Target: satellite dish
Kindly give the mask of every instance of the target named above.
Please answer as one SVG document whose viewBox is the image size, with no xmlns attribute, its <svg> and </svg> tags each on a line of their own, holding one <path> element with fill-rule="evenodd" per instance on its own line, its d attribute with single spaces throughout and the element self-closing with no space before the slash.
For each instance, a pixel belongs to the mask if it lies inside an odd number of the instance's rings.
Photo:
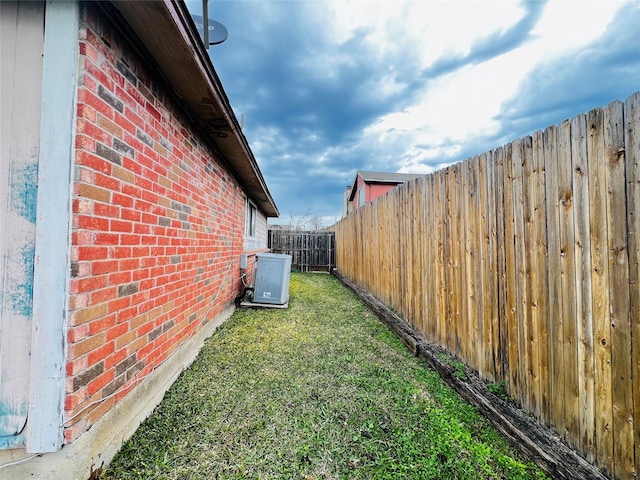
<svg viewBox="0 0 640 480">
<path fill-rule="evenodd" d="M 192 15 L 192 17 L 200 34 L 205 42 L 206 43 L 208 38 L 208 45 L 205 46 L 222 44 L 228 37 L 228 29 L 221 23 L 209 18 L 207 19 L 208 23 L 208 35 L 204 35 L 204 24 L 203 17 L 198 15 Z"/>
</svg>

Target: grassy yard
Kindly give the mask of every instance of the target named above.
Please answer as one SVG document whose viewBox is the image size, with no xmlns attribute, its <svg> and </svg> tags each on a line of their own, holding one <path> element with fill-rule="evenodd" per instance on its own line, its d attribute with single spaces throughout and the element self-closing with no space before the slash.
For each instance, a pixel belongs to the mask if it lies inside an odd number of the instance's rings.
<svg viewBox="0 0 640 480">
<path fill-rule="evenodd" d="M 128 479 L 438 479 L 530 479 L 547 478 L 536 467 L 522 461 L 490 424 L 442 382 L 439 376 L 427 368 L 423 361 L 411 355 L 359 300 L 335 278 L 320 274 L 291 274 L 289 309 L 239 310 L 208 341 L 192 366 L 182 374 L 156 409 L 101 475 L 101 480 Z"/>
</svg>

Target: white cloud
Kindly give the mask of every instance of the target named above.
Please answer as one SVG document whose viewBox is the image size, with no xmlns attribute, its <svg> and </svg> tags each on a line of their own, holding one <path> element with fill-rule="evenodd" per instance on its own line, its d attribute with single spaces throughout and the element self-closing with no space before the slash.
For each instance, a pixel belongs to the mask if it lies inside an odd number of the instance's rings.
<svg viewBox="0 0 640 480">
<path fill-rule="evenodd" d="M 488 2 L 431 0 L 406 2 L 390 1 L 338 1 L 324 4 L 329 10 L 327 16 L 327 27 L 331 32 L 331 36 L 338 45 L 350 39 L 359 29 L 365 28 L 370 31 L 368 41 L 382 56 L 394 52 L 420 56 L 422 67 L 428 66 L 443 55 L 468 53 L 474 41 L 484 37 L 489 33 L 504 30 L 519 20 L 524 13 L 518 2 Z"/>
<path fill-rule="evenodd" d="M 545 55 L 558 56 L 596 39 L 601 36 L 619 8 L 626 2 L 615 0 L 585 1 L 553 0 L 548 3 L 540 20 L 532 32 L 537 38 L 533 49 L 538 57 Z"/>
<path fill-rule="evenodd" d="M 613 101 L 606 94 L 621 80 L 597 78 L 598 58 L 636 65 L 640 60 L 628 60 L 633 21 L 619 23 L 627 29 L 614 37 L 607 28 L 623 5 L 637 4 L 637 0 L 572 1 L 568 0 L 526 1 L 289 1 L 225 2 L 212 0 L 213 8 L 231 32 L 229 41 L 214 51 L 220 61 L 214 62 L 236 111 L 248 113 L 246 134 L 281 211 L 314 209 L 314 214 L 327 215 L 340 210 L 340 200 L 329 200 L 328 189 L 337 197 L 358 169 L 425 173 L 497 146 L 496 141 L 510 141 L 531 125 L 562 120 L 556 110 L 541 117 L 540 109 L 550 105 L 579 114 L 585 101 Z M 552 86 L 554 91 L 539 91 L 538 83 Z M 618 41 L 595 42 L 605 34 Z M 279 28 L 283 35 L 273 35 Z"/>
<path fill-rule="evenodd" d="M 399 112 L 388 113 L 364 130 L 364 138 L 370 141 L 373 137 L 380 145 L 399 143 L 419 143 L 426 146 L 423 150 L 410 149 L 405 152 L 403 172 L 427 172 L 433 169 L 429 164 L 440 163 L 459 154 L 462 145 L 481 138 L 493 136 L 501 127 L 496 119 L 504 102 L 516 94 L 519 84 L 538 65 L 545 62 L 551 54 L 558 55 L 587 44 L 600 36 L 620 6 L 620 2 L 580 2 L 556 1 L 550 3 L 535 31 L 537 37 L 531 42 L 484 62 L 467 66 L 432 81 L 413 105 Z M 481 23 L 485 28 L 485 33 L 497 28 L 505 29 L 518 20 L 520 12 L 510 2 L 480 2 L 476 5 L 458 2 L 449 2 L 430 19 L 426 32 L 441 36 L 440 52 L 446 49 L 468 53 L 472 40 L 483 36 L 476 26 Z M 452 15 L 463 6 L 475 10 L 469 14 L 477 21 L 452 24 L 451 18 L 471 18 L 466 15 Z M 420 17 L 408 16 L 407 29 L 416 39 L 423 31 L 418 28 Z M 415 8 L 433 8 L 433 2 L 411 4 Z M 484 19 L 492 19 L 493 23 L 485 24 Z"/>
</svg>

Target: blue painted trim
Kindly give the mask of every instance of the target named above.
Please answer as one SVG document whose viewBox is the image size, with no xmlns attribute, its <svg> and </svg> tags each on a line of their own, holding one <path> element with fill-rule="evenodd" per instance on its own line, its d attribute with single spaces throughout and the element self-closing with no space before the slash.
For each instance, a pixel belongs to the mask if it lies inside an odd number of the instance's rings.
<svg viewBox="0 0 640 480">
<path fill-rule="evenodd" d="M 22 433 L 17 435 L 7 436 L 0 437 L 0 450 L 21 448 L 25 446 L 26 441 L 24 433 Z"/>
<path fill-rule="evenodd" d="M 29 410 L 26 434 L 26 451 L 35 453 L 56 451 L 61 448 L 63 440 L 63 415 L 65 384 L 66 343 L 65 338 L 70 265 L 69 256 L 71 218 L 71 184 L 75 134 L 79 17 L 79 3 L 75 1 L 46 1 L 45 24 L 41 132 L 37 201 L 35 259 L 33 294 L 33 324 L 31 353 Z"/>
</svg>

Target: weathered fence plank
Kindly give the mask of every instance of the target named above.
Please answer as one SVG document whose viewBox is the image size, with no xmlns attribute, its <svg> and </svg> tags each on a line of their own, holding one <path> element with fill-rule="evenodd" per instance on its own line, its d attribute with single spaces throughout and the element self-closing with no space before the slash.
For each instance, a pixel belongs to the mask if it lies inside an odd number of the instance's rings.
<svg viewBox="0 0 640 480">
<path fill-rule="evenodd" d="M 530 410 L 531 399 L 530 392 L 530 379 L 528 371 L 529 361 L 529 353 L 526 342 L 526 331 L 528 319 L 527 298 L 526 298 L 528 279 L 526 273 L 527 248 L 526 244 L 524 222 L 524 193 L 523 188 L 524 164 L 525 160 L 523 150 L 525 139 L 513 141 L 511 162 L 512 174 L 514 241 L 514 260 L 513 258 L 515 297 L 514 306 L 515 314 L 514 335 L 516 344 L 515 353 L 520 359 L 517 363 L 518 369 L 519 387 L 523 393 L 521 402 L 525 409 Z"/>
<path fill-rule="evenodd" d="M 520 291 L 521 299 L 519 303 L 519 309 L 522 313 L 520 328 L 520 350 L 525 353 L 527 361 L 523 362 L 522 374 L 525 381 L 528 402 L 523 403 L 534 416 L 538 416 L 538 397 L 535 386 L 535 380 L 539 366 L 534 351 L 536 346 L 532 342 L 533 333 L 532 290 L 533 278 L 534 244 L 532 218 L 533 218 L 531 197 L 533 189 L 532 152 L 532 136 L 522 138 L 522 155 L 519 170 L 521 197 L 521 207 L 518 211 L 518 228 L 520 232 L 518 246 L 521 250 L 518 256 L 520 260 L 519 270 L 520 280 Z"/>
<path fill-rule="evenodd" d="M 482 269 L 485 273 L 483 291 L 485 298 L 485 322 L 489 337 L 486 344 L 488 367 L 490 374 L 487 380 L 495 382 L 502 377 L 502 364 L 500 346 L 498 316 L 499 297 L 498 293 L 499 273 L 497 228 L 496 207 L 496 197 L 493 190 L 496 183 L 496 150 L 487 153 L 485 160 L 486 164 L 486 172 L 484 186 L 486 217 L 486 254 L 482 264 L 488 265 L 488 269 Z"/>
<path fill-rule="evenodd" d="M 547 273 L 547 237 L 545 199 L 544 143 L 543 132 L 539 131 L 534 133 L 533 139 L 532 162 L 533 173 L 532 218 L 534 239 L 532 244 L 535 260 L 532 266 L 532 277 L 534 278 L 532 296 L 532 320 L 534 327 L 531 341 L 535 346 L 536 359 L 535 363 L 538 367 L 535 381 L 538 398 L 538 419 L 548 418 L 549 414 L 549 369 L 548 350 L 547 346 L 549 341 L 548 325 L 546 321 L 547 299 L 546 291 L 548 282 Z"/>
<path fill-rule="evenodd" d="M 505 239 L 505 216 L 504 177 L 504 159 L 505 151 L 503 147 L 499 147 L 495 152 L 495 181 L 494 185 L 495 191 L 495 199 L 496 237 L 497 271 L 496 280 L 498 284 L 495 293 L 497 297 L 496 313 L 497 317 L 495 321 L 494 338 L 498 345 L 494 347 L 500 360 L 500 366 L 497 372 L 497 380 L 508 379 L 509 365 L 509 353 L 508 334 L 506 322 L 507 317 L 505 308 L 507 303 L 506 285 L 506 262 Z"/>
<path fill-rule="evenodd" d="M 438 327 L 436 333 L 436 337 L 439 344 L 447 346 L 449 345 L 447 337 L 447 295 L 446 272 L 448 242 L 445 242 L 446 222 L 445 170 L 436 172 L 433 174 L 435 195 L 435 204 L 433 209 L 435 214 L 433 220 L 436 225 L 435 233 L 437 238 L 438 246 L 437 257 L 438 259 L 436 264 L 437 272 L 436 276 L 437 282 L 435 290 L 438 295 L 436 300 L 438 307 L 437 309 L 438 317 L 435 321 Z"/>
<path fill-rule="evenodd" d="M 493 359 L 492 338 L 492 326 L 493 316 L 492 303 L 495 293 L 491 283 L 491 276 L 495 274 L 495 263 L 491 257 L 491 230 L 490 219 L 493 215 L 493 211 L 490 207 L 487 181 L 490 171 L 490 158 L 489 153 L 479 156 L 478 200 L 476 208 L 478 212 L 480 223 L 480 228 L 478 240 L 480 247 L 480 252 L 478 268 L 479 288 L 478 296 L 481 300 L 482 308 L 478 320 L 481 325 L 483 334 L 483 344 L 479 355 L 482 359 L 484 364 L 481 374 L 483 379 L 495 381 L 495 368 Z"/>
<path fill-rule="evenodd" d="M 576 446 L 579 428 L 578 412 L 579 404 L 578 392 L 577 359 L 576 305 L 575 254 L 574 246 L 575 242 L 573 179 L 571 152 L 571 126 L 570 121 L 566 120 L 559 126 L 558 149 L 558 171 L 560 230 L 560 256 L 562 300 L 561 316 L 563 320 L 563 345 L 562 343 L 564 378 L 564 407 L 565 427 L 564 431 L 560 432 L 570 445 Z"/>
<path fill-rule="evenodd" d="M 590 167 L 587 156 L 586 129 L 586 114 L 575 116 L 571 121 L 571 150 L 573 169 L 575 245 L 576 279 L 576 305 L 577 349 L 578 365 L 579 431 L 577 446 L 585 453 L 588 460 L 593 461 L 595 457 L 594 432 L 595 419 L 594 402 L 593 328 L 592 305 L 590 229 L 589 190 L 588 175 Z"/>
<path fill-rule="evenodd" d="M 478 336 L 476 309 L 475 260 L 475 234 L 477 218 L 473 209 L 473 199 L 475 195 L 472 174 L 473 170 L 470 165 L 473 159 L 460 163 L 460 172 L 461 187 L 459 191 L 458 200 L 463 207 L 458 216 L 458 226 L 461 240 L 460 259 L 459 295 L 463 303 L 459 313 L 464 326 L 460 353 L 463 358 L 474 359 L 474 363 L 478 366 L 476 354 L 479 349 L 475 348 L 474 341 L 481 341 Z"/>
<path fill-rule="evenodd" d="M 634 441 L 635 455 L 635 467 L 636 477 L 640 475 L 640 93 L 636 93 L 628 98 L 625 103 L 624 119 L 625 123 L 625 136 L 624 140 L 625 148 L 628 234 L 630 309 L 630 317 L 632 321 L 632 365 L 634 409 L 634 425 L 635 437 Z"/>
<path fill-rule="evenodd" d="M 630 316 L 629 259 L 627 249 L 627 223 L 619 219 L 626 219 L 625 162 L 623 104 L 615 102 L 605 107 L 605 159 L 609 180 L 608 203 L 609 259 L 611 312 L 612 372 L 614 450 L 615 475 L 621 478 L 633 478 L 634 465 L 633 426 L 633 406 L 631 326 Z"/>
<path fill-rule="evenodd" d="M 518 347 L 518 333 L 516 313 L 517 309 L 516 302 L 516 283 L 515 246 L 514 198 L 513 191 L 512 160 L 512 143 L 506 146 L 504 161 L 504 208 L 505 228 L 504 232 L 505 244 L 505 281 L 506 299 L 504 307 L 504 313 L 505 323 L 508 340 L 509 356 L 509 375 L 507 379 L 510 394 L 516 397 L 521 390 L 520 386 L 519 367 L 520 363 Z"/>
<path fill-rule="evenodd" d="M 550 334 L 548 342 L 550 387 L 549 395 L 550 407 L 548 422 L 552 428 L 558 432 L 564 432 L 565 427 L 564 412 L 564 390 L 565 378 L 563 364 L 563 355 L 564 333 L 562 310 L 563 299 L 562 292 L 560 221 L 560 202 L 558 154 L 558 141 L 559 129 L 553 125 L 544 131 L 545 174 L 545 206 L 547 213 L 548 284 L 547 323 Z"/>
<path fill-rule="evenodd" d="M 608 188 L 604 153 L 604 129 L 602 108 L 589 112 L 587 121 L 589 132 L 587 151 L 589 162 L 589 191 L 591 258 L 591 268 L 594 357 L 594 384 L 595 404 L 599 406 L 595 411 L 595 454 L 597 462 L 603 465 L 611 465 L 613 457 L 611 369 L 611 343 L 608 254 L 607 211 Z"/>
</svg>

